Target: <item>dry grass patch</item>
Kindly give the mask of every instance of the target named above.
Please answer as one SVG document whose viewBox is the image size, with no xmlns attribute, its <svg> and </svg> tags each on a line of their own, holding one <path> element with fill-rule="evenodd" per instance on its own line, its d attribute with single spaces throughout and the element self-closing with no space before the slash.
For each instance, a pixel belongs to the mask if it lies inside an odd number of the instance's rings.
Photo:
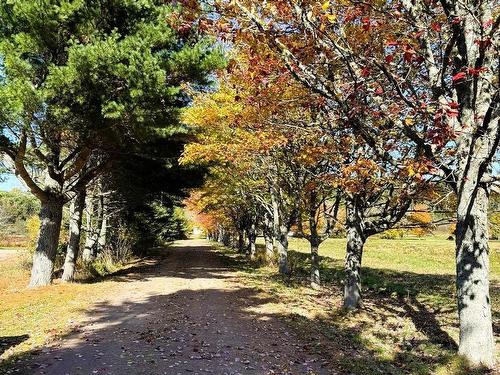
<svg viewBox="0 0 500 375">
<path fill-rule="evenodd" d="M 26 255 L 20 254 L 18 256 L 0 261 L 0 293 L 1 297 L 0 310 L 0 373 L 8 367 L 12 362 L 41 347 L 78 329 L 77 323 L 91 305 L 109 295 L 121 283 L 115 282 L 112 278 L 95 283 L 81 283 L 61 284 L 56 280 L 54 284 L 49 286 L 35 289 L 27 289 L 30 272 L 25 268 Z"/>
</svg>

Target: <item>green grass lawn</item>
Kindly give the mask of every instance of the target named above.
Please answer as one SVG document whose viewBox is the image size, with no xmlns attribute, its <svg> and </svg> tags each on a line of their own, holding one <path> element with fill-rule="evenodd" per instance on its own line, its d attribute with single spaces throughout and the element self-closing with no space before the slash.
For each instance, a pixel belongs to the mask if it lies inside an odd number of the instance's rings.
<svg viewBox="0 0 500 375">
<path fill-rule="evenodd" d="M 275 266 L 264 266 L 254 263 L 241 273 L 249 283 L 263 292 L 276 297 L 276 302 L 270 309 L 285 317 L 286 321 L 304 337 L 310 337 L 312 342 L 321 343 L 319 350 L 327 351 L 331 363 L 346 373 L 363 374 L 462 374 L 481 373 L 468 370 L 461 359 L 455 354 L 458 340 L 458 322 L 456 310 L 454 242 L 441 237 L 413 238 L 409 237 L 395 240 L 372 238 L 367 241 L 363 255 L 362 282 L 364 308 L 351 314 L 342 310 L 343 263 L 345 252 L 345 239 L 329 239 L 320 246 L 322 289 L 316 292 L 308 287 L 309 267 L 309 245 L 306 240 L 291 238 L 289 244 L 289 258 L 293 275 L 286 280 L 277 275 Z M 491 295 L 495 332 L 499 332 L 500 314 L 500 241 L 491 241 Z M 500 342 L 496 335 L 497 348 Z"/>
<path fill-rule="evenodd" d="M 363 255 L 363 266 L 381 269 L 387 269 L 425 274 L 455 274 L 455 243 L 442 237 L 408 238 L 390 240 L 377 238 L 369 238 L 366 243 Z M 327 239 L 320 247 L 320 255 L 338 260 L 342 262 L 345 255 L 346 239 Z M 490 241 L 490 269 L 492 279 L 500 280 L 500 241 Z M 289 248 L 304 253 L 310 253 L 309 243 L 305 239 L 290 238 Z"/>
</svg>

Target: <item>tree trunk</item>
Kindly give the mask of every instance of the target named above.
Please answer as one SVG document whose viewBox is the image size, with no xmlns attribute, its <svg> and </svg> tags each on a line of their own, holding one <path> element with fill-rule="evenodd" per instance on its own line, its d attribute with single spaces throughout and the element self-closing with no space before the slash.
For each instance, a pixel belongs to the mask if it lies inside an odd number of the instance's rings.
<svg viewBox="0 0 500 375">
<path fill-rule="evenodd" d="M 62 199 L 50 197 L 50 198 L 41 202 L 40 219 L 40 230 L 36 248 L 33 258 L 33 263 L 29 287 L 35 287 L 48 285 L 51 283 L 54 266 L 54 261 L 56 256 L 61 226 L 62 216 L 62 212 L 64 203 Z"/>
<path fill-rule="evenodd" d="M 361 306 L 361 267 L 363 247 L 366 239 L 363 232 L 363 223 L 353 203 L 347 201 L 347 216 L 346 220 L 347 232 L 347 242 L 345 262 L 345 274 L 344 297 L 344 308 L 352 310 Z"/>
<path fill-rule="evenodd" d="M 495 361 L 491 309 L 489 291 L 489 260 L 487 211 L 488 207 L 488 192 L 481 185 L 477 190 L 475 198 L 473 192 L 464 192 L 458 202 L 456 240 L 456 278 L 457 298 L 460 330 L 459 343 L 459 353 L 463 355 L 472 363 L 477 365 L 481 364 L 489 367 L 493 366 Z"/>
<path fill-rule="evenodd" d="M 277 240 L 278 254 L 278 258 L 279 272 L 283 275 L 289 275 L 290 272 L 288 260 L 288 228 L 282 224 L 279 231 Z"/>
<path fill-rule="evenodd" d="M 310 282 L 313 289 L 317 289 L 321 286 L 320 275 L 319 255 L 318 252 L 319 246 L 316 241 L 311 241 L 311 278 Z"/>
<path fill-rule="evenodd" d="M 95 249 L 98 238 L 98 225 L 94 222 L 95 220 L 100 221 L 94 217 L 98 215 L 99 217 L 100 213 L 95 204 L 95 200 L 91 197 L 89 195 L 86 199 L 86 236 L 84 248 L 82 256 L 82 260 L 86 263 L 91 262 L 94 258 L 96 253 Z"/>
<path fill-rule="evenodd" d="M 81 228 L 83 211 L 85 204 L 85 198 L 86 192 L 83 190 L 77 194 L 71 204 L 70 211 L 70 231 L 68 244 L 64 266 L 64 271 L 62 277 L 62 281 L 68 282 L 73 280 L 75 271 L 76 260 L 77 260 L 80 248 Z"/>
<path fill-rule="evenodd" d="M 220 244 L 224 244 L 224 240 L 225 234 L 224 229 L 221 227 L 219 227 L 218 232 L 217 240 Z"/>
<path fill-rule="evenodd" d="M 238 230 L 238 252 L 243 253 L 244 251 L 244 234 L 243 230 Z"/>
<path fill-rule="evenodd" d="M 268 233 L 264 232 L 265 247 L 265 251 L 266 261 L 269 262 L 274 258 L 274 249 L 272 235 L 271 237 Z"/>
<path fill-rule="evenodd" d="M 273 213 L 273 226 L 274 238 L 275 244 L 277 248 L 279 272 L 283 275 L 288 275 L 290 270 L 289 269 L 288 258 L 287 254 L 288 250 L 288 229 L 283 223 L 283 219 L 281 215 L 279 207 L 277 198 L 275 194 L 271 194 L 272 205 Z"/>
<path fill-rule="evenodd" d="M 266 215 L 264 219 L 264 225 L 263 232 L 265 244 L 265 251 L 266 261 L 269 262 L 274 258 L 275 251 L 274 253 L 273 237 L 272 235 L 273 231 L 272 220 Z"/>
<path fill-rule="evenodd" d="M 106 210 L 105 210 L 103 206 L 103 210 L 101 224 L 99 231 L 97 245 L 97 252 L 100 252 L 105 247 L 107 239 L 107 233 L 108 219 Z"/>
<path fill-rule="evenodd" d="M 249 227 L 247 232 L 248 242 L 248 255 L 252 260 L 255 259 L 256 253 L 256 226 L 254 222 L 253 222 L 250 227 Z"/>
</svg>

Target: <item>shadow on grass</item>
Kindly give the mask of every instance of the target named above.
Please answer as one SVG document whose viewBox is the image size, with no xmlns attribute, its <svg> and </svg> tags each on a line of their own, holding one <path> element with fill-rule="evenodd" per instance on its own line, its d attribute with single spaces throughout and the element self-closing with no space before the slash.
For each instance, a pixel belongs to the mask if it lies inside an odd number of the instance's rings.
<svg viewBox="0 0 500 375">
<path fill-rule="evenodd" d="M 393 362 L 403 367 L 416 363 L 412 357 L 415 347 L 437 347 L 432 356 L 423 356 L 421 363 L 424 368 L 430 369 L 449 363 L 452 359 L 458 367 L 452 373 L 462 374 L 476 373 L 469 370 L 465 364 L 459 365 L 461 359 L 456 356 L 457 343 L 442 326 L 445 320 L 447 325 L 458 329 L 458 323 L 456 318 L 455 279 L 453 275 L 418 274 L 411 272 L 362 267 L 363 298 L 366 303 L 364 310 L 373 321 L 384 321 L 390 316 L 402 319 L 409 318 L 418 332 L 426 339 L 412 339 L 401 347 L 401 354 Z M 292 273 L 288 278 L 275 274 L 267 277 L 274 282 L 291 288 L 309 286 L 310 255 L 306 253 L 288 250 Z M 322 256 L 320 260 L 321 276 L 324 290 L 335 290 L 340 297 L 344 274 L 342 260 Z M 327 320 L 323 321 L 318 334 L 326 332 L 339 332 L 338 321 L 344 319 L 346 315 L 340 310 L 334 310 Z M 499 311 L 493 311 L 493 328 L 496 335 L 500 330 L 498 322 L 500 315 Z M 491 295 L 497 300 L 500 293 L 499 285 L 491 284 Z M 477 373 L 489 373 L 485 370 L 477 370 Z M 356 342 L 352 336 L 348 341 Z M 333 333 L 332 339 L 338 340 Z M 370 307 L 376 307 L 372 312 Z"/>
</svg>

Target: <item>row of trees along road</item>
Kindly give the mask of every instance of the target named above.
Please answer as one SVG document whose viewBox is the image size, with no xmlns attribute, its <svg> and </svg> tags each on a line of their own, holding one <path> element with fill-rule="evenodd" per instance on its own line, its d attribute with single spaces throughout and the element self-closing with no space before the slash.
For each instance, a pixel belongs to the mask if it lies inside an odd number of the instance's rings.
<svg viewBox="0 0 500 375">
<path fill-rule="evenodd" d="M 216 29 L 220 37 L 229 39 L 247 55 L 244 59 L 236 56 L 229 68 L 229 81 L 218 94 L 200 99 L 206 107 L 203 115 L 192 113 L 188 115 L 190 122 L 205 128 L 198 144 L 188 147 L 184 160 L 215 163 L 212 181 L 203 192 L 194 196 L 192 204 L 211 213 L 204 221 L 222 234 L 229 230 L 223 226 L 231 218 L 235 230 L 254 224 L 257 216 L 265 233 L 273 233 L 278 249 L 280 271 L 286 273 L 286 235 L 294 222 L 301 226 L 304 213 L 311 218 L 322 216 L 326 234 L 334 226 L 336 207 L 334 196 L 343 195 L 347 209 L 346 307 L 359 305 L 359 270 L 363 244 L 368 236 L 389 228 L 401 219 L 416 194 L 432 190 L 435 182 L 444 183 L 455 193 L 457 300 L 460 330 L 459 352 L 475 364 L 493 366 L 495 359 L 488 277 L 488 201 L 491 190 L 498 179 L 491 168 L 500 142 L 498 73 L 499 23 L 498 5 L 493 1 L 466 0 L 373 2 L 253 1 L 216 2 L 219 16 Z M 316 220 L 311 220 L 306 238 L 311 240 L 312 254 L 322 236 L 317 234 Z M 213 190 L 223 191 L 224 199 Z"/>
<path fill-rule="evenodd" d="M 74 198 L 72 209 L 71 232 L 78 236 L 86 190 L 100 175 L 92 199 L 101 201 L 96 207 L 98 228 L 105 220 L 104 201 L 114 201 L 115 188 L 108 180 L 118 176 L 127 154 L 138 155 L 158 161 L 162 150 L 141 147 L 186 131 L 178 123 L 178 110 L 190 102 L 186 88 L 191 84 L 201 87 L 209 85 L 209 72 L 223 63 L 221 54 L 205 36 L 196 22 L 198 7 L 187 10 L 178 5 L 155 1 L 46 1 L 4 1 L 0 4 L 0 152 L 8 156 L 17 175 L 41 202 L 39 237 L 34 255 L 30 287 L 49 285 L 52 277 L 64 205 Z M 71 253 L 76 254 L 77 237 L 69 240 Z M 135 177 L 128 175 L 130 184 Z"/>
</svg>

